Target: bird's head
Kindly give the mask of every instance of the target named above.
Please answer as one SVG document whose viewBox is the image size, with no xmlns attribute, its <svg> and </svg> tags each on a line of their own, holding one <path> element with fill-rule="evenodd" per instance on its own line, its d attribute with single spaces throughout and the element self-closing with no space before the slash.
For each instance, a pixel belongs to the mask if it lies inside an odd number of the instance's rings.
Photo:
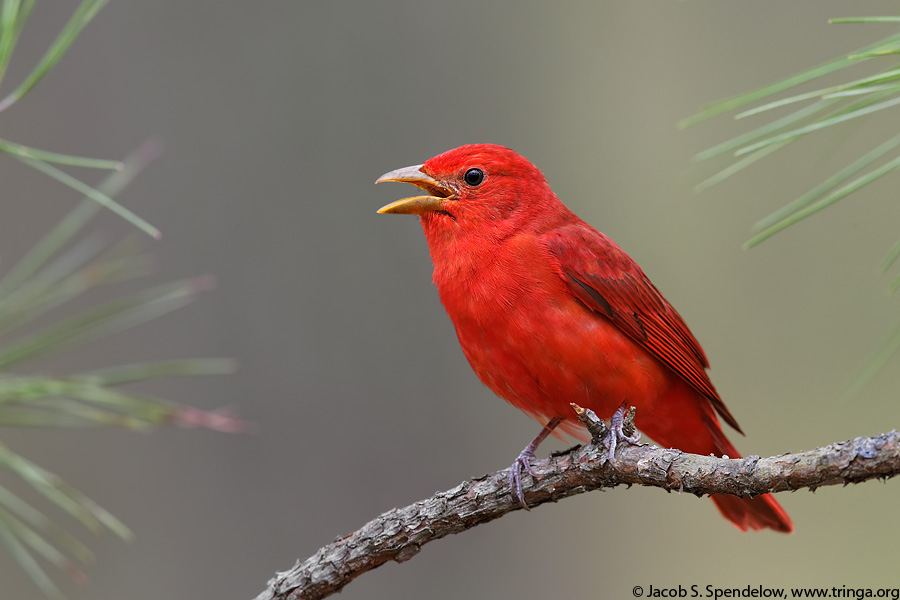
<svg viewBox="0 0 900 600">
<path fill-rule="evenodd" d="M 381 176 L 375 183 L 390 181 L 410 183 L 426 191 L 427 195 L 404 198 L 382 207 L 378 212 L 389 214 L 418 214 L 428 234 L 430 230 L 439 230 L 445 234 L 471 232 L 490 227 L 495 234 L 498 229 L 520 229 L 535 221 L 535 216 L 561 205 L 550 189 L 542 173 L 526 159 L 508 148 L 490 144 L 475 144 L 460 147 L 443 153 L 430 159 L 423 164 L 394 170 Z"/>
</svg>

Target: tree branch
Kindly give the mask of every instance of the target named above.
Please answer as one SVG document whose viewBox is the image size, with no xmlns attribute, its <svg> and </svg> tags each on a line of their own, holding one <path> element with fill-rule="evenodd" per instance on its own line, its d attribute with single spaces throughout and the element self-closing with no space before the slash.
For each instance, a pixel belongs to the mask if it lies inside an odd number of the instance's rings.
<svg viewBox="0 0 900 600">
<path fill-rule="evenodd" d="M 595 441 L 532 463 L 538 477 L 525 489 L 527 503 L 532 507 L 601 488 L 637 484 L 690 493 L 700 496 L 715 493 L 749 495 L 860 482 L 875 478 L 886 479 L 900 473 L 900 432 L 895 430 L 875 437 L 863 437 L 796 454 L 789 453 L 768 458 L 753 456 L 737 459 L 695 455 L 654 446 L 619 444 L 615 469 L 608 463 L 606 450 L 596 441 L 606 428 L 589 409 L 578 416 L 588 427 Z M 418 553 L 422 545 L 450 534 L 461 532 L 521 508 L 508 483 L 509 469 L 465 481 L 453 488 L 406 507 L 385 512 L 353 533 L 338 539 L 287 571 L 277 573 L 256 600 L 310 600 L 322 598 L 338 591 L 359 575 L 388 561 L 404 562 Z"/>
</svg>

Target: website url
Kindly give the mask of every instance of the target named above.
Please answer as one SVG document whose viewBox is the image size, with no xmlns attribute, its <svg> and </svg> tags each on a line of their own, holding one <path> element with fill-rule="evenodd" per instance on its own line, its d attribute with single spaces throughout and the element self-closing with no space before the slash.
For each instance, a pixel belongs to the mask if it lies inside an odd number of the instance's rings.
<svg viewBox="0 0 900 600">
<path fill-rule="evenodd" d="M 857 588 L 846 586 L 839 586 L 819 588 L 773 588 L 749 585 L 737 588 L 721 588 L 710 585 L 702 586 L 697 585 L 670 587 L 657 587 L 650 585 L 648 591 L 639 585 L 633 587 L 633 597 L 638 598 L 711 598 L 715 600 L 727 598 L 833 598 L 863 600 L 870 598 L 880 598 L 894 600 L 900 600 L 900 588 Z"/>
</svg>

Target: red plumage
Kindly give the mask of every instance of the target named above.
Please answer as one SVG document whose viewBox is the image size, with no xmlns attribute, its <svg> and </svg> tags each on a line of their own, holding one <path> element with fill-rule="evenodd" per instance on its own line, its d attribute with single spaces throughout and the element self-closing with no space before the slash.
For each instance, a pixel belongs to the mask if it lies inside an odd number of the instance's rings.
<svg viewBox="0 0 900 600">
<path fill-rule="evenodd" d="M 542 422 L 558 418 L 567 432 L 581 434 L 569 403 L 573 402 L 609 416 L 624 402 L 637 408 L 637 427 L 659 444 L 692 453 L 740 456 L 722 432 L 716 413 L 736 430 L 741 431 L 707 376 L 707 357 L 681 317 L 652 284 L 637 264 L 613 241 L 577 217 L 559 201 L 536 166 L 511 150 L 491 144 L 463 146 L 432 158 L 423 165 L 391 172 L 379 180 L 407 181 L 425 189 L 433 195 L 403 200 L 383 208 L 383 212 L 415 213 L 420 216 L 434 266 L 433 279 L 446 310 L 454 324 L 463 352 L 480 379 L 496 394 Z M 724 516 L 742 530 L 769 528 L 790 533 L 791 520 L 770 495 L 749 499 L 718 495 L 712 498 Z"/>
</svg>

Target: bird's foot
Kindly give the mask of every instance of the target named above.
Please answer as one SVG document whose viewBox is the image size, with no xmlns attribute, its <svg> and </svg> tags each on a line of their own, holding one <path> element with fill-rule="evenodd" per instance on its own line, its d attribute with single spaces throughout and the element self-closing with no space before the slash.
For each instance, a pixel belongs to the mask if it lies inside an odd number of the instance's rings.
<svg viewBox="0 0 900 600">
<path fill-rule="evenodd" d="M 509 483 L 511 490 L 515 492 L 521 506 L 526 510 L 530 510 L 525 501 L 521 481 L 521 476 L 523 470 L 535 478 L 535 474 L 531 466 L 530 461 L 535 458 L 535 450 L 540 444 L 563 420 L 561 417 L 554 417 L 547 423 L 541 431 L 522 451 L 512 465 L 510 469 Z"/>
<path fill-rule="evenodd" d="M 525 500 L 522 488 L 521 478 L 523 470 L 534 478 L 535 474 L 531 466 L 530 461 L 535 458 L 535 454 L 529 444 L 518 456 L 511 466 L 509 480 L 510 487 L 516 495 L 521 506 L 526 510 L 530 510 Z"/>
<path fill-rule="evenodd" d="M 618 442 L 627 442 L 634 445 L 640 441 L 640 433 L 635 430 L 633 420 L 633 406 L 626 417 L 626 403 L 623 402 L 617 409 L 611 417 L 609 430 L 603 441 L 603 445 L 608 449 L 608 459 L 610 464 L 614 467 L 616 466 L 615 451 Z"/>
</svg>

